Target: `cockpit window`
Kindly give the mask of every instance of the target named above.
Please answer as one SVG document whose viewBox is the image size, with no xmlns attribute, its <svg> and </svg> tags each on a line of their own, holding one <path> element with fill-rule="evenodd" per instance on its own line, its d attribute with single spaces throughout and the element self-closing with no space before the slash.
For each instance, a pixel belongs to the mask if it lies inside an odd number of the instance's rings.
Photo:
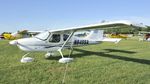
<svg viewBox="0 0 150 84">
<path fill-rule="evenodd" d="M 60 38 L 60 34 L 53 34 L 49 41 L 49 42 L 53 42 L 56 43 L 60 42 L 61 36 Z"/>
<path fill-rule="evenodd" d="M 64 34 L 63 36 L 63 40 L 66 41 L 69 36 L 68 34 Z"/>
<path fill-rule="evenodd" d="M 43 32 L 35 36 L 37 38 L 41 40 L 46 40 L 50 35 L 51 34 L 47 31 L 45 32 Z"/>
</svg>

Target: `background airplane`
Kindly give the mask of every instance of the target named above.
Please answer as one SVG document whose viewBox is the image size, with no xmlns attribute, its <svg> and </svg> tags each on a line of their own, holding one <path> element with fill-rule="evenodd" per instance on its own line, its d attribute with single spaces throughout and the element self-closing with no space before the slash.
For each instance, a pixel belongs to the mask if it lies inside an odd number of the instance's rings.
<svg viewBox="0 0 150 84">
<path fill-rule="evenodd" d="M 109 34 L 108 37 L 113 38 L 118 38 L 127 39 L 128 37 L 128 36 L 123 34 L 111 33 L 113 34 Z"/>
<path fill-rule="evenodd" d="M 32 31 L 24 30 L 20 30 L 22 31 L 18 31 L 13 33 L 5 33 L 5 32 L 0 36 L 4 39 L 9 40 L 19 39 L 22 38 L 26 38 L 34 36 L 40 33 L 41 32 L 43 31 Z"/>
</svg>

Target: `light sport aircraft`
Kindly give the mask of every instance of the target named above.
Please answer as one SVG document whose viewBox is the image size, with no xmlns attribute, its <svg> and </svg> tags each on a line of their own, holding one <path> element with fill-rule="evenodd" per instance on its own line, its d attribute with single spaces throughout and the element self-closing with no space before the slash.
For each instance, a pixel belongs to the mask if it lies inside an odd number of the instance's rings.
<svg viewBox="0 0 150 84">
<path fill-rule="evenodd" d="M 143 27 L 143 26 L 136 24 L 133 23 L 129 21 L 114 21 L 112 22 L 108 22 L 96 24 L 84 26 L 79 27 L 75 27 L 63 29 L 57 29 L 43 32 L 39 34 L 34 37 L 29 38 L 25 38 L 11 41 L 8 43 L 12 45 L 17 45 L 21 50 L 26 51 L 45 51 L 47 52 L 45 56 L 48 57 L 52 55 L 53 55 L 54 52 L 58 51 L 62 57 L 59 61 L 61 63 L 65 63 L 69 62 L 73 60 L 73 58 L 70 58 L 70 54 L 71 55 L 73 51 L 73 47 L 76 46 L 83 46 L 91 44 L 95 44 L 99 43 L 103 41 L 118 42 L 122 39 L 106 38 L 104 38 L 103 35 L 103 29 L 114 28 L 118 28 L 135 27 Z M 87 30 L 91 30 L 90 34 L 84 37 L 79 37 L 75 35 L 76 32 L 85 31 Z M 33 59 L 29 57 L 24 57 L 30 53 L 27 53 L 22 57 L 21 62 L 31 62 Z M 70 49 L 69 57 L 64 57 L 62 51 L 64 49 Z"/>
<path fill-rule="evenodd" d="M 30 37 L 40 33 L 43 31 L 34 31 L 22 30 L 23 31 L 19 31 L 9 34 L 11 33 L 8 33 L 1 35 L 5 38 L 3 39 L 9 40 L 13 40 L 17 39 Z"/>
</svg>

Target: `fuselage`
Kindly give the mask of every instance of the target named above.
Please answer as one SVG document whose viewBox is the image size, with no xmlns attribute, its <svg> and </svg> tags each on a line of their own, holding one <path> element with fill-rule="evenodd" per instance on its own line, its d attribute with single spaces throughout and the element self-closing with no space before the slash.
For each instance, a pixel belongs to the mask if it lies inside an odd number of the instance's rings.
<svg viewBox="0 0 150 84">
<path fill-rule="evenodd" d="M 65 41 L 67 40 L 68 36 L 67 34 L 54 34 L 47 32 L 46 32 L 42 34 L 41 35 L 29 38 L 25 38 L 16 40 L 10 42 L 10 44 L 14 45 L 14 44 L 18 46 L 21 50 L 26 51 L 49 51 L 51 52 L 56 51 L 61 48 Z M 87 38 L 82 37 L 72 36 L 71 38 L 64 47 L 64 48 L 68 48 L 72 45 L 73 46 L 85 46 L 91 44 L 96 44 L 100 42 L 98 41 L 93 41 Z"/>
</svg>

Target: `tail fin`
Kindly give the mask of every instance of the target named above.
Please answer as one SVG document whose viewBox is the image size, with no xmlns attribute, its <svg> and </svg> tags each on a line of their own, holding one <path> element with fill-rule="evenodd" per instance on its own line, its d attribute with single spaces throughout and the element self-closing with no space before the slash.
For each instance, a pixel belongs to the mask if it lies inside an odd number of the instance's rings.
<svg viewBox="0 0 150 84">
<path fill-rule="evenodd" d="M 111 42 L 117 43 L 121 41 L 121 39 L 117 38 L 108 38 L 104 37 L 104 30 L 91 30 L 89 35 L 86 37 L 85 38 L 90 40 L 91 41 L 98 41 Z"/>
<path fill-rule="evenodd" d="M 86 39 L 95 40 L 95 41 L 98 40 L 102 40 L 103 38 L 103 34 L 104 30 L 91 30 L 89 35 L 86 37 L 85 36 Z"/>
</svg>

